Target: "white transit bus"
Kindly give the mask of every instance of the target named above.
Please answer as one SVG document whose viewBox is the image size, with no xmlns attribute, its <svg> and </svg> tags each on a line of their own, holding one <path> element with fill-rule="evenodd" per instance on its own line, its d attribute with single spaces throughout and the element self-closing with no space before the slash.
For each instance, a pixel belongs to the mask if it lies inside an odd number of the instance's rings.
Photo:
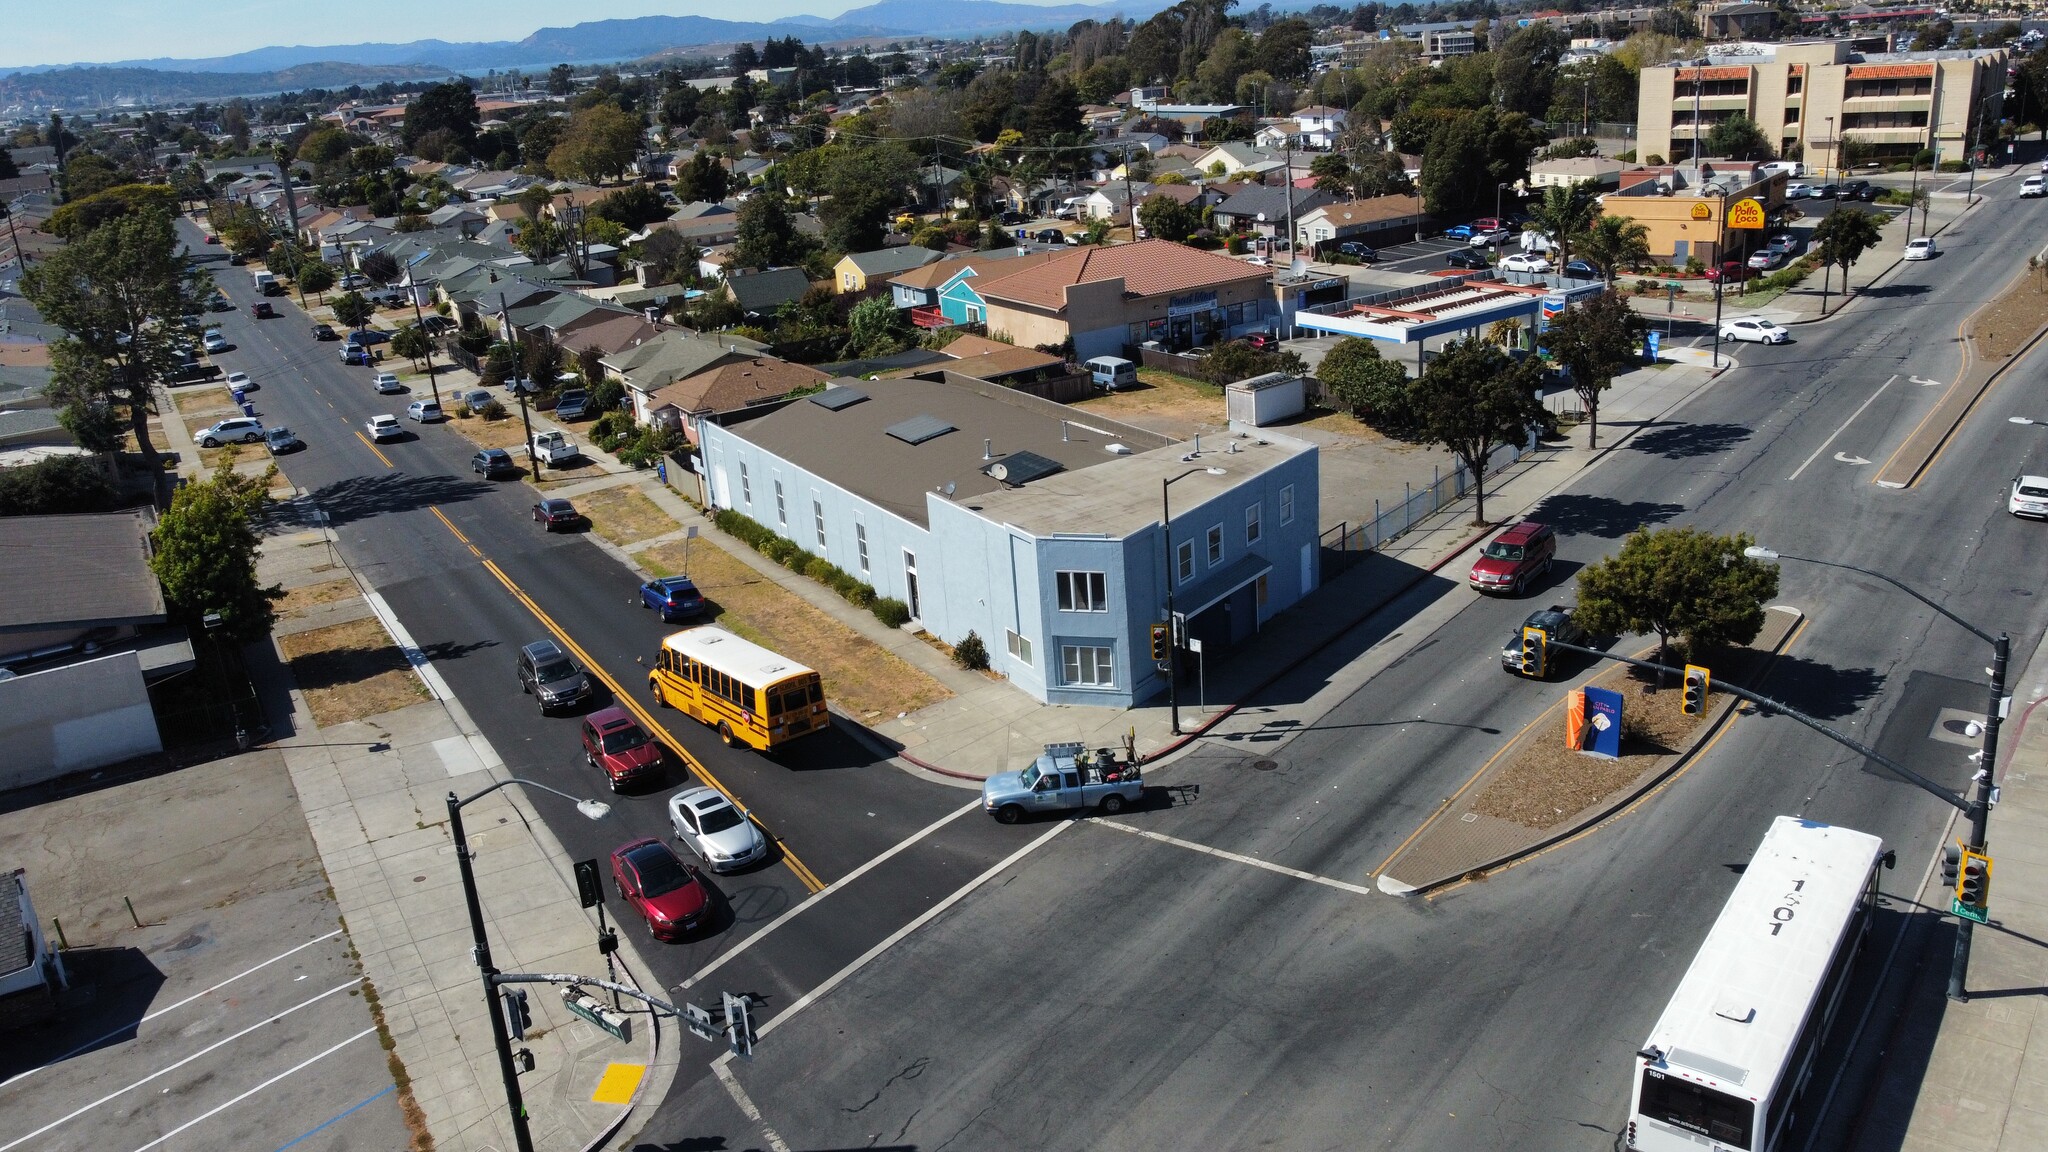
<svg viewBox="0 0 2048 1152">
<path fill-rule="evenodd" d="M 1625 1143 L 1638 1152 L 1701 1152 L 1708 1149 L 1774 1152 L 1785 1147 L 1822 1043 L 1839 1008 L 1877 896 L 1877 870 L 1893 863 L 1878 837 L 1853 830 L 1781 815 L 1774 821 L 1636 1060 Z"/>
</svg>

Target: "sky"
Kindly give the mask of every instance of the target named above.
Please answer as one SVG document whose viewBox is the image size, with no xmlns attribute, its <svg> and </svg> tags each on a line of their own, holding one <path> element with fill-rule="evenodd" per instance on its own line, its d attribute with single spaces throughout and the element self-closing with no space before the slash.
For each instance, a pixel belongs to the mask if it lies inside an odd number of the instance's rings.
<svg viewBox="0 0 2048 1152">
<path fill-rule="evenodd" d="M 148 59 L 217 57 L 268 46 L 323 45 L 439 39 L 454 41 L 517 41 L 542 27 L 651 15 L 700 15 L 727 19 L 768 20 L 802 14 L 831 18 L 870 0 L 619 0 L 586 0 L 573 6 L 547 0 L 348 0 L 344 3 L 281 0 L 0 0 L 0 67 Z"/>
</svg>

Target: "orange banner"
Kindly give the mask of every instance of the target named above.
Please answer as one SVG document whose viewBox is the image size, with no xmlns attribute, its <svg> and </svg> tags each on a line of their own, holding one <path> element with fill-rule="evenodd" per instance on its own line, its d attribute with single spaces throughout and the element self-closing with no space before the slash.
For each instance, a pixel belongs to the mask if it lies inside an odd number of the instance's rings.
<svg viewBox="0 0 2048 1152">
<path fill-rule="evenodd" d="M 1566 716 L 1566 749 L 1575 751 L 1582 750 L 1587 729 L 1586 700 L 1583 690 L 1573 690 L 1568 693 Z"/>
</svg>

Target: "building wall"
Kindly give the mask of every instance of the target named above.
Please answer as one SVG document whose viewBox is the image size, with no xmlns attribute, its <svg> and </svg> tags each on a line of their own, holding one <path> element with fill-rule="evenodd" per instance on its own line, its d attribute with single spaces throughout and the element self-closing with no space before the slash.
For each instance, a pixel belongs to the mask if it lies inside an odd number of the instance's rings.
<svg viewBox="0 0 2048 1152">
<path fill-rule="evenodd" d="M 8 751 L 0 760 L 0 791 L 24 787 L 70 773 L 100 767 L 161 750 L 162 746 L 137 654 L 124 652 L 0 681 L 0 746 Z"/>
<path fill-rule="evenodd" d="M 1771 176 L 1728 197 L 1633 195 L 1607 195 L 1603 200 L 1603 211 L 1641 223 L 1648 232 L 1647 243 L 1651 258 L 1679 263 L 1694 257 L 1709 265 L 1753 250 L 1764 239 L 1765 231 L 1751 231 L 1747 237 L 1735 234 L 1735 230 L 1724 230 L 1722 221 L 1726 205 L 1742 198 L 1757 197 L 1769 212 L 1782 206 L 1787 178 L 1781 174 Z M 1705 217 L 1694 216 L 1698 209 L 1704 209 Z"/>
</svg>

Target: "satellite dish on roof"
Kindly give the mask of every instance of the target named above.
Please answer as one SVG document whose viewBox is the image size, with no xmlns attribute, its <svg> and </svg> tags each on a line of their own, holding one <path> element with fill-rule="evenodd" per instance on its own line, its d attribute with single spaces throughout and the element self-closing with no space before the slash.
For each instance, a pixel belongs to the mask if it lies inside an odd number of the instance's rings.
<svg viewBox="0 0 2048 1152">
<path fill-rule="evenodd" d="M 1008 480 L 1008 468 L 1004 465 L 999 463 L 991 466 L 986 473 L 992 478 L 1000 482 Z"/>
<path fill-rule="evenodd" d="M 956 482 L 948 481 L 942 486 L 942 493 L 948 497 L 954 496 L 957 486 Z"/>
</svg>

